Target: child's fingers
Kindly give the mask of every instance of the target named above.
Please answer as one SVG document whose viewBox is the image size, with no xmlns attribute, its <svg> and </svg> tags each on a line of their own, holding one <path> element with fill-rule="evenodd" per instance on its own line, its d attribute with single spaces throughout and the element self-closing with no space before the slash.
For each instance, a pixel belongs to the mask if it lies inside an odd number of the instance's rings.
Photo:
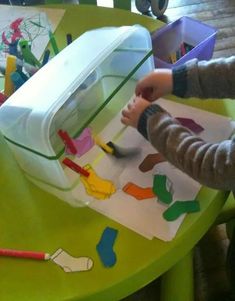
<svg viewBox="0 0 235 301">
<path fill-rule="evenodd" d="M 129 110 L 125 109 L 121 111 L 123 112 L 122 113 L 121 122 L 125 124 L 126 125 L 131 125 L 132 121 L 131 120 L 131 115 Z"/>
<path fill-rule="evenodd" d="M 127 108 L 128 110 L 132 110 L 131 109 L 133 105 L 130 103 L 128 103 Z"/>
<path fill-rule="evenodd" d="M 122 112 L 122 116 L 128 118 L 130 118 L 131 112 L 130 114 L 130 109 L 123 109 Z"/>
<path fill-rule="evenodd" d="M 127 126 L 131 124 L 130 121 L 130 119 L 126 117 L 121 117 L 121 121 L 124 125 L 128 125 Z"/>
</svg>

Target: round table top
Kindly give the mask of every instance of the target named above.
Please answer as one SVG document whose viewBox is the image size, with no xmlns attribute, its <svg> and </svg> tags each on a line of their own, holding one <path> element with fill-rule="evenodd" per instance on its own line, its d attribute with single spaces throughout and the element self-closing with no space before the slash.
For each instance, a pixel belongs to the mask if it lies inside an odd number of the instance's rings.
<svg viewBox="0 0 235 301">
<path fill-rule="evenodd" d="M 210 227 L 219 213 L 224 203 L 224 193 L 203 187 L 198 196 L 201 207 L 201 211 L 186 217 L 175 238 L 170 242 L 164 242 L 157 239 L 149 240 L 137 234 L 121 225 L 86 207 L 80 208 L 75 208 L 38 188 L 28 181 L 20 169 L 2 136 L 1 135 L 0 160 L 1 167 L 0 182 L 1 191 L 0 196 L 0 244 L 2 248 L 42 251 L 52 254 L 58 249 L 62 248 L 72 255 L 88 256 L 94 260 L 94 265 L 91 271 L 76 273 L 66 273 L 51 261 L 40 261 L 23 259 L 1 258 L 0 299 L 5 301 L 22 300 L 38 301 L 79 300 L 93 301 L 98 300 L 107 301 L 120 299 L 137 290 L 161 275 L 187 254 Z M 164 25 L 160 21 L 119 9 L 103 8 L 86 5 L 57 5 L 52 7 L 66 9 L 63 19 L 57 29 L 55 35 L 60 48 L 65 46 L 67 32 L 71 33 L 74 38 L 86 31 L 95 27 L 140 24 L 153 31 Z M 95 249 L 101 234 L 106 227 L 111 227 L 120 231 L 115 245 L 115 251 L 117 255 L 117 263 L 111 268 L 104 268 Z M 211 100 L 204 104 L 204 109 L 225 113 L 230 109 L 231 103 L 223 100 L 214 108 Z M 200 107 L 198 100 L 194 99 L 189 104 Z"/>
</svg>

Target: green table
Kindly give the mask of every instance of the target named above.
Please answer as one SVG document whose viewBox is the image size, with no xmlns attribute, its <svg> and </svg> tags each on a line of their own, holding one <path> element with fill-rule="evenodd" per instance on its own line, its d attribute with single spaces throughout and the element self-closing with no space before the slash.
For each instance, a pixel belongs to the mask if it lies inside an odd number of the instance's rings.
<svg viewBox="0 0 235 301">
<path fill-rule="evenodd" d="M 4 248 L 21 249 L 40 251 L 42 250 L 51 254 L 59 248 L 62 248 L 74 256 L 90 256 L 94 261 L 94 266 L 91 271 L 78 273 L 65 273 L 61 268 L 50 261 L 37 261 L 24 259 L 0 258 L 0 300 L 9 301 L 21 300 L 26 301 L 56 301 L 61 300 L 108 301 L 121 299 L 146 285 L 159 276 L 164 274 L 162 292 L 163 300 L 188 301 L 193 299 L 191 250 L 212 224 L 219 213 L 225 201 L 226 193 L 204 188 L 200 192 L 198 198 L 201 204 L 201 212 L 187 216 L 176 237 L 173 241 L 166 243 L 157 239 L 150 241 L 107 218 L 88 208 L 74 208 L 53 196 L 46 193 L 27 181 L 18 166 L 2 137 L 0 137 L 0 162 L 1 166 L 0 183 L 0 246 Z M 98 8 L 94 6 L 65 6 L 55 5 L 56 8 L 66 8 L 66 13 L 56 32 L 56 38 L 60 48 L 64 47 L 66 42 L 66 33 L 71 33 L 75 37 L 92 28 L 110 25 L 130 25 L 138 23 L 153 31 L 164 24 L 149 17 L 133 14 L 124 10 L 105 8 Z M 96 246 L 102 232 L 107 226 L 118 229 L 119 233 L 115 246 L 117 257 L 117 264 L 111 268 L 104 268 L 96 251 Z M 235 112 L 234 105 L 230 100 L 219 101 L 216 111 L 227 116 L 230 111 Z M 204 101 L 202 107 L 216 112 L 212 101 Z M 197 100 L 192 100 L 188 103 L 198 107 L 202 104 Z"/>
</svg>

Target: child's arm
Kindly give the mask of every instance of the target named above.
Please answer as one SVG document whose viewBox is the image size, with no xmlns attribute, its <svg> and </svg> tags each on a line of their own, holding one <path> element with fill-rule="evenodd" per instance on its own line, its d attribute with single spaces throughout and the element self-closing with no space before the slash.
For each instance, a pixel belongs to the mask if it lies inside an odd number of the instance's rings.
<svg viewBox="0 0 235 301">
<path fill-rule="evenodd" d="M 127 125 L 137 127 L 138 131 L 171 163 L 178 168 L 202 184 L 214 188 L 224 190 L 235 190 L 235 140 L 226 140 L 218 144 L 207 143 L 192 133 L 191 131 L 179 124 L 177 120 L 173 118 L 159 106 L 151 103 L 138 96 L 133 104 L 130 104 L 128 108 L 123 111 L 122 122 Z"/>
<path fill-rule="evenodd" d="M 235 98 L 235 56 L 228 58 L 224 58 L 216 59 L 208 61 L 199 61 L 196 59 L 190 61 L 180 66 L 173 69 L 173 94 L 185 98 L 189 97 L 210 98 Z"/>
<path fill-rule="evenodd" d="M 171 93 L 177 96 L 186 98 L 190 97 L 211 98 L 235 98 L 235 56 L 228 58 L 211 60 L 209 61 L 199 61 L 196 59 L 191 60 L 180 66 L 172 69 L 157 69 L 150 73 L 138 82 L 136 88 L 135 92 L 137 96 L 141 95 L 147 100 L 152 101 L 167 94 Z"/>
</svg>

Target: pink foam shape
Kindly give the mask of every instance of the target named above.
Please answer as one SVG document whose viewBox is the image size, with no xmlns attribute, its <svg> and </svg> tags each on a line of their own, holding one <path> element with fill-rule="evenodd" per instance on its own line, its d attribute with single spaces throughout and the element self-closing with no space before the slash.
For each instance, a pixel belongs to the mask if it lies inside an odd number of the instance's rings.
<svg viewBox="0 0 235 301">
<path fill-rule="evenodd" d="M 91 129 L 89 128 L 85 128 L 81 134 L 78 138 L 72 139 L 73 142 L 77 150 L 76 156 L 79 157 L 80 157 L 84 154 L 91 149 L 94 144 L 94 141 L 91 134 Z M 71 154 L 70 150 L 67 148 L 66 147 L 66 152 L 69 154 Z"/>
</svg>

